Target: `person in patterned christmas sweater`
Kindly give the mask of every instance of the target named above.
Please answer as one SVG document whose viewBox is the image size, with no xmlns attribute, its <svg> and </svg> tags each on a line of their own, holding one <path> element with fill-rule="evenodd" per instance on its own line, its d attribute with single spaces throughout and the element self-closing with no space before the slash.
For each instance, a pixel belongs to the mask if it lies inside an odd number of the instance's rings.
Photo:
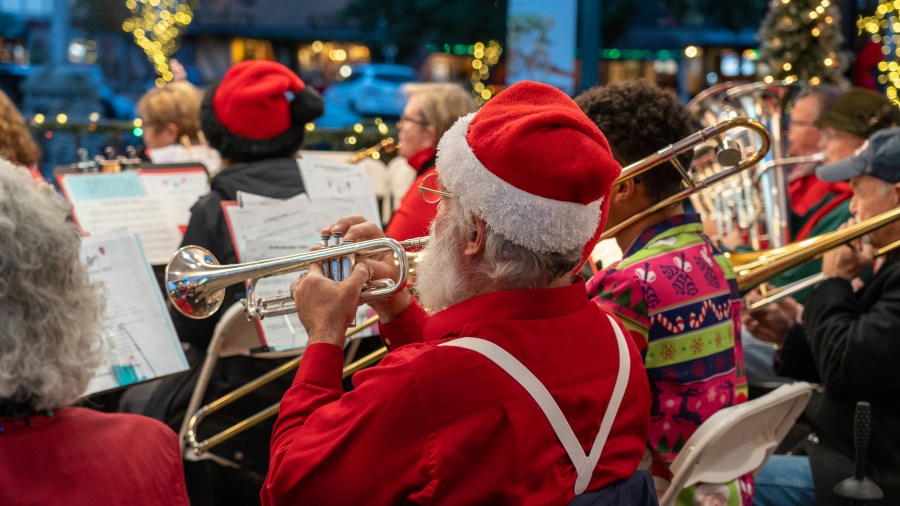
<svg viewBox="0 0 900 506">
<path fill-rule="evenodd" d="M 615 238 L 625 255 L 622 261 L 599 273 L 587 283 L 590 298 L 621 317 L 643 355 L 652 394 L 651 425 L 644 465 L 650 466 L 660 497 L 670 482 L 669 465 L 695 430 L 717 410 L 746 401 L 747 393 L 740 336 L 741 324 L 741 302 L 736 280 L 728 261 L 703 233 L 699 215 L 686 212 L 680 202 L 651 214 L 623 229 Z M 673 94 L 644 81 L 628 81 L 590 89 L 575 100 L 608 137 L 614 156 L 624 167 L 692 133 L 689 113 Z M 607 227 L 614 226 L 682 188 L 681 178 L 671 164 L 662 165 L 636 178 L 613 186 Z M 752 475 L 747 475 L 727 485 L 729 506 L 752 503 Z M 692 504 L 702 500 L 707 487 L 691 486 L 678 495 L 677 504 Z M 690 165 L 690 153 L 680 159 L 686 167 Z"/>
</svg>

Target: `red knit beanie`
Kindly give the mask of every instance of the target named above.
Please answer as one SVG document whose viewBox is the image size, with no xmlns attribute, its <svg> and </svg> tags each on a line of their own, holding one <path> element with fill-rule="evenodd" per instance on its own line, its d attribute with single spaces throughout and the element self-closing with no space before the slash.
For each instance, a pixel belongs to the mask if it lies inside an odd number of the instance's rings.
<svg viewBox="0 0 900 506">
<path fill-rule="evenodd" d="M 459 119 L 438 143 L 437 170 L 445 187 L 467 208 L 486 221 L 491 228 L 514 243 L 537 252 L 567 252 L 580 247 L 585 261 L 597 241 L 606 221 L 610 191 L 621 170 L 600 130 L 581 110 L 571 98 L 556 88 L 536 82 L 525 81 L 514 84 L 500 93 L 477 112 Z"/>
<path fill-rule="evenodd" d="M 223 157 L 232 161 L 249 161 L 280 156 L 289 156 L 299 148 L 303 141 L 306 123 L 320 116 L 324 107 L 321 97 L 304 83 L 293 71 L 278 62 L 253 60 L 240 63 L 230 68 L 221 82 L 207 90 L 201 110 L 201 126 L 211 145 L 220 151 Z"/>
</svg>

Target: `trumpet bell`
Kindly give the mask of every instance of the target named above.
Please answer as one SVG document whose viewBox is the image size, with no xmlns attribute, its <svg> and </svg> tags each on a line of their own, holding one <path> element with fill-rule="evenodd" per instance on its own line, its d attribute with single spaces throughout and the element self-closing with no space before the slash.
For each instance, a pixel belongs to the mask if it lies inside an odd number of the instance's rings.
<svg viewBox="0 0 900 506">
<path fill-rule="evenodd" d="M 206 318 L 217 311 L 223 303 L 225 295 L 225 288 L 208 286 L 209 276 L 198 276 L 194 274 L 206 272 L 204 268 L 210 265 L 219 265 L 218 261 L 212 253 L 199 246 L 186 246 L 179 249 L 173 256 L 166 269 L 166 289 L 171 300 L 179 312 L 191 318 L 198 319 Z"/>
</svg>

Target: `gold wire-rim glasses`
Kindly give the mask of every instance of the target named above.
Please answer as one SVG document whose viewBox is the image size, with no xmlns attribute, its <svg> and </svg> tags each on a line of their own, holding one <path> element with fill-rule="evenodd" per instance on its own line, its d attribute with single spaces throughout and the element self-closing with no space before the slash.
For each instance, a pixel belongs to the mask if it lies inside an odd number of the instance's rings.
<svg viewBox="0 0 900 506">
<path fill-rule="evenodd" d="M 426 203 L 433 204 L 437 204 L 443 197 L 452 198 L 454 194 L 439 190 L 433 187 L 428 186 L 429 181 L 436 186 L 436 178 L 438 174 L 435 172 L 428 175 L 423 179 L 418 188 L 423 199 Z"/>
</svg>

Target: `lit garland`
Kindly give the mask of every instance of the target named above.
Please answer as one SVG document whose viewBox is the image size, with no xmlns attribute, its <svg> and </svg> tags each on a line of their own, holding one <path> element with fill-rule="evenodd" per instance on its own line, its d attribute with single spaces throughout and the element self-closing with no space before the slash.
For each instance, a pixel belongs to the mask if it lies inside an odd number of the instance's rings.
<svg viewBox="0 0 900 506">
<path fill-rule="evenodd" d="M 480 106 L 487 102 L 497 91 L 494 86 L 485 86 L 484 82 L 487 81 L 490 75 L 490 68 L 497 64 L 502 53 L 502 49 L 499 43 L 495 40 L 490 40 L 486 47 L 484 43 L 478 42 L 473 45 L 472 60 L 470 64 L 473 70 L 471 74 L 471 82 L 476 103 Z"/>
<path fill-rule="evenodd" d="M 879 83 L 886 86 L 886 96 L 896 105 L 900 105 L 898 98 L 898 89 L 900 89 L 900 65 L 898 61 L 900 57 L 900 0 L 882 1 L 878 6 L 874 16 L 861 17 L 857 20 L 858 34 L 867 33 L 873 42 L 880 45 L 885 59 L 878 64 L 879 75 L 877 79 Z"/>
<path fill-rule="evenodd" d="M 156 86 L 162 86 L 167 82 L 172 80 L 174 76 L 168 64 L 168 59 L 177 50 L 177 38 L 193 18 L 193 5 L 196 0 L 126 0 L 125 4 L 131 12 L 133 16 L 124 21 L 122 27 L 124 31 L 132 34 L 136 44 L 142 48 L 146 54 L 149 61 L 154 64 L 156 72 L 160 77 L 156 79 Z"/>
<path fill-rule="evenodd" d="M 765 83 L 780 80 L 787 82 L 807 81 L 811 84 L 829 83 L 840 83 L 844 81 L 842 74 L 847 65 L 847 56 L 838 50 L 844 40 L 840 32 L 840 15 L 832 0 L 772 0 L 767 14 L 757 35 L 760 45 L 760 60 L 769 66 L 769 72 L 764 78 Z"/>
</svg>

